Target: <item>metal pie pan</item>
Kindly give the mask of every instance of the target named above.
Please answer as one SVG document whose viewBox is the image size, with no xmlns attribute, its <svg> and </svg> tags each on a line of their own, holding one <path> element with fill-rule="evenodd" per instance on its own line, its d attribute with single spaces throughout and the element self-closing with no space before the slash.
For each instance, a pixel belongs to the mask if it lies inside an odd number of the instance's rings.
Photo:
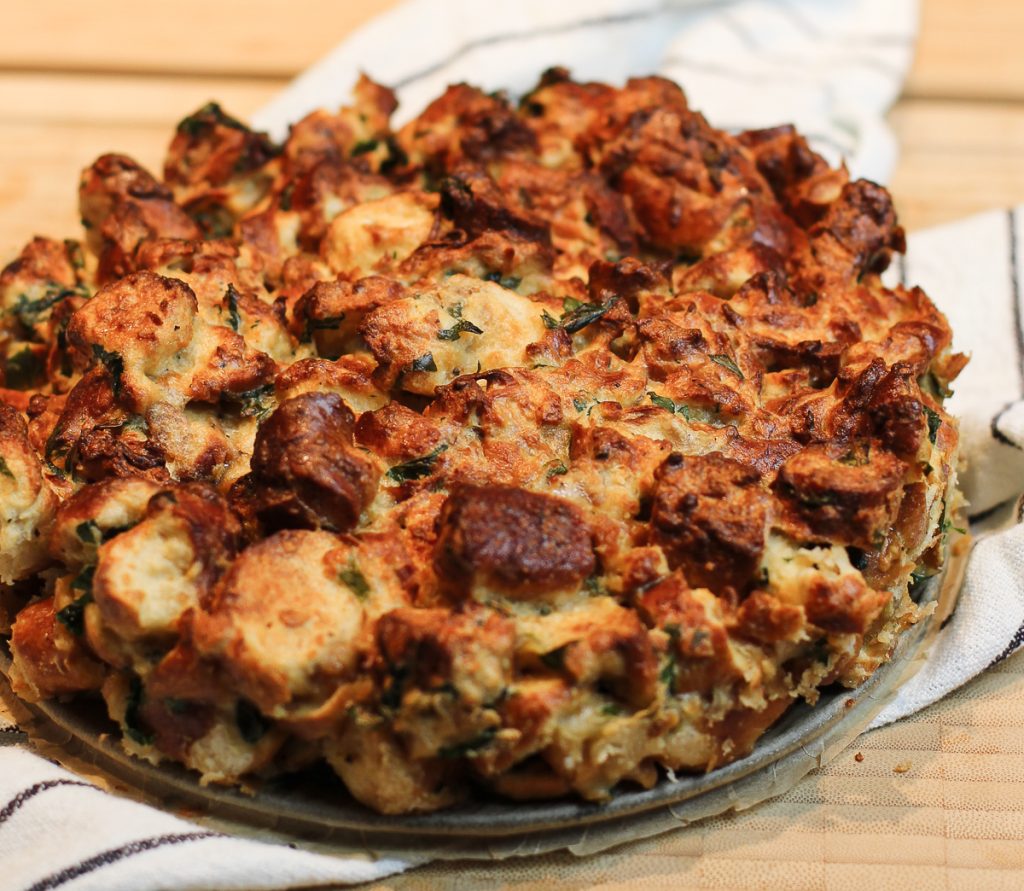
<svg viewBox="0 0 1024 891">
<path fill-rule="evenodd" d="M 807 754 L 865 726 L 888 690 L 898 683 L 929 637 L 935 617 L 927 617 L 900 635 L 890 660 L 856 689 L 826 688 L 814 707 L 796 702 L 759 740 L 750 755 L 705 774 L 673 777 L 664 774 L 652 789 L 619 788 L 607 802 L 591 803 L 570 799 L 536 802 L 516 802 L 480 793 L 474 798 L 450 809 L 427 814 L 381 815 L 356 802 L 327 768 L 268 780 L 251 794 L 232 787 L 200 786 L 197 774 L 171 762 L 156 766 L 126 754 L 120 745 L 117 730 L 98 701 L 65 703 L 50 701 L 29 706 L 43 721 L 34 732 L 125 782 L 151 800 L 184 802 L 216 816 L 307 838 L 358 837 L 370 842 L 414 838 L 430 840 L 502 839 L 592 827 L 687 802 L 743 783 L 739 782 L 804 756 L 808 766 L 794 775 L 798 778 L 816 765 Z M 922 586 L 921 601 L 936 600 L 946 584 L 939 575 Z"/>
</svg>

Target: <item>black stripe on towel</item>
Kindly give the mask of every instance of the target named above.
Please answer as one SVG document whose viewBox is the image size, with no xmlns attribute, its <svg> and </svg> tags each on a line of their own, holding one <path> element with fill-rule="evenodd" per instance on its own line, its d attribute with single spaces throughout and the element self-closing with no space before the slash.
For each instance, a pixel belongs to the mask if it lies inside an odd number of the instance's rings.
<svg viewBox="0 0 1024 891">
<path fill-rule="evenodd" d="M 657 17 L 669 13 L 689 12 L 721 5 L 719 0 L 706 0 L 706 2 L 697 2 L 678 5 L 663 3 L 656 6 L 631 12 L 614 14 L 552 25 L 529 30 L 491 35 L 468 41 L 460 46 L 443 59 L 433 63 L 397 81 L 393 86 L 397 89 L 404 88 L 443 69 L 458 59 L 479 48 L 525 41 L 579 30 L 622 25 Z"/>
<path fill-rule="evenodd" d="M 59 780 L 42 781 L 29 787 L 10 800 L 0 811 L 0 825 L 6 821 L 23 805 L 28 801 L 39 794 L 53 788 L 65 786 L 78 786 L 90 788 L 97 788 L 87 782 L 68 779 L 57 779 Z"/>
<path fill-rule="evenodd" d="M 990 426 L 990 430 L 992 437 L 1002 444 L 1021 450 L 1022 446 L 1009 438 L 1000 430 L 999 423 L 1004 414 L 1019 403 L 1014 402 L 1006 405 L 991 419 Z"/>
<path fill-rule="evenodd" d="M 969 523 L 972 524 L 983 522 L 992 516 L 1003 507 L 1008 502 L 1004 501 L 989 508 L 974 514 L 969 515 L 968 518 Z"/>
<path fill-rule="evenodd" d="M 27 891 L 49 891 L 100 868 L 142 853 L 164 847 L 202 839 L 222 837 L 219 833 L 202 831 L 196 832 L 163 835 L 133 842 L 111 849 L 51 875 L 33 884 Z"/>
<path fill-rule="evenodd" d="M 1004 649 L 988 666 L 990 668 L 1004 660 L 1014 653 L 1017 649 L 1024 645 L 1024 625 L 1020 625 Z"/>
</svg>

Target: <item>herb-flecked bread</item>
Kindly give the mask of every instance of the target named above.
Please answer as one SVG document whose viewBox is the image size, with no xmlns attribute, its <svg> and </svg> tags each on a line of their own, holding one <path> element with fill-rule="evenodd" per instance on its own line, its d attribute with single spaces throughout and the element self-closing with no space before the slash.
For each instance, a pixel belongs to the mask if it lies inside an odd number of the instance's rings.
<svg viewBox="0 0 1024 891">
<path fill-rule="evenodd" d="M 670 81 L 643 77 L 616 89 L 552 70 L 517 104 L 465 85 L 454 86 L 400 130 L 389 126 L 394 94 L 364 77 L 351 107 L 304 117 L 280 146 L 209 104 L 177 126 L 160 180 L 123 155 L 104 155 L 83 173 L 79 194 L 84 240 L 34 239 L 0 276 L 4 389 L 0 390 L 0 573 L 16 690 L 25 699 L 101 695 L 134 754 L 184 763 L 207 782 L 236 783 L 326 760 L 358 801 L 385 813 L 437 810 L 481 787 L 517 799 L 571 794 L 600 801 L 624 781 L 650 787 L 660 771 L 706 771 L 743 755 L 793 702 L 833 683 L 856 686 L 888 658 L 899 633 L 920 616 L 908 586 L 939 569 L 956 495 L 957 428 L 941 404 L 966 358 L 951 352 L 948 322 L 919 288 L 885 287 L 878 277 L 905 242 L 885 189 L 830 168 L 791 127 L 730 135 L 712 128 Z"/>
</svg>

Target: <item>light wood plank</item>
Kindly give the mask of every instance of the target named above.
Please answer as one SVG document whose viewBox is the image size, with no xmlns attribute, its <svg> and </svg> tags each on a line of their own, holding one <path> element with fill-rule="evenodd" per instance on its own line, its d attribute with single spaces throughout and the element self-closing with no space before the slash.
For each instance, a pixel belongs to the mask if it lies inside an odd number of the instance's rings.
<svg viewBox="0 0 1024 891">
<path fill-rule="evenodd" d="M 0 43 L 0 69 L 124 72 L 196 73 L 278 78 L 289 78 L 321 57 L 348 33 L 393 4 L 396 0 L 221 0 L 177 0 L 173 3 L 126 4 L 119 0 L 47 0 L 43 2 L 6 2 L 3 11 L 4 40 Z"/>
<path fill-rule="evenodd" d="M 42 234 L 58 237 L 79 237 L 81 233 L 77 208 L 77 184 L 80 171 L 102 153 L 115 150 L 131 155 L 155 172 L 159 171 L 170 134 L 168 127 L 95 126 L 91 127 L 0 123 L 0 263 L 5 263 L 33 235 Z"/>
<path fill-rule="evenodd" d="M 901 220 L 911 230 L 937 224 L 980 211 L 1024 202 L 1024 104 L 1002 103 L 940 102 L 903 100 L 889 116 L 901 146 L 900 161 L 891 185 Z"/>
<path fill-rule="evenodd" d="M 50 0 L 44 3 L 8 3 L 4 11 L 4 40 L 0 45 L 0 69 L 182 73 L 278 79 L 290 78 L 326 53 L 350 31 L 395 4 L 397 0 L 291 0 L 286 4 L 271 0 L 190 0 L 128 8 L 118 0 L 95 0 L 88 4 L 66 0 Z M 915 97 L 1024 99 L 1024 56 L 1018 44 L 1024 29 L 1024 4 L 1014 0 L 923 0 L 921 32 L 915 61 L 907 82 L 906 95 Z"/>
<path fill-rule="evenodd" d="M 933 97 L 952 99 L 1024 99 L 1024 54 L 1021 50 L 1021 39 L 1024 34 L 1024 4 L 1016 0 L 922 0 L 920 35 L 915 60 L 905 86 L 904 95 L 912 98 Z"/>
<path fill-rule="evenodd" d="M 222 77 L 185 78 L 181 77 L 51 73 L 0 72 L 0 120 L 10 123 L 49 123 L 97 126 L 149 125 L 170 128 L 181 118 L 210 100 L 217 100 L 230 114 L 246 119 L 286 84 L 286 80 L 258 80 Z"/>
</svg>

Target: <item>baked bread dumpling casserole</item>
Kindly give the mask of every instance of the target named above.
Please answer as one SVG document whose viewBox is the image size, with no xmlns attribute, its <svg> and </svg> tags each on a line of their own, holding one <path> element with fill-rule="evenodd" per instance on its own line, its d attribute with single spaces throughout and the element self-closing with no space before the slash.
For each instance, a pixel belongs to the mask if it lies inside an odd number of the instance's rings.
<svg viewBox="0 0 1024 891">
<path fill-rule="evenodd" d="M 899 634 L 924 613 L 909 594 L 913 582 L 940 570 L 956 494 L 957 426 L 941 405 L 966 358 L 952 352 L 948 322 L 919 288 L 883 286 L 879 276 L 905 242 L 886 190 L 828 166 L 790 126 L 729 135 L 710 126 L 673 82 L 650 76 L 616 87 L 579 82 L 555 68 L 520 102 L 457 84 L 404 126 L 392 130 L 393 92 L 363 77 L 351 107 L 308 115 L 280 146 L 209 104 L 177 126 L 160 180 L 123 155 L 104 155 L 82 173 L 82 241 L 36 238 L 0 274 L 0 579 L 14 690 L 26 700 L 102 697 L 132 754 L 187 765 L 206 783 L 248 783 L 325 759 L 357 800 L 384 814 L 441 809 L 481 789 L 518 800 L 570 794 L 599 802 L 625 783 L 650 787 L 664 771 L 707 771 L 744 755 L 787 708 L 829 684 L 858 685 L 889 657 Z"/>
</svg>

